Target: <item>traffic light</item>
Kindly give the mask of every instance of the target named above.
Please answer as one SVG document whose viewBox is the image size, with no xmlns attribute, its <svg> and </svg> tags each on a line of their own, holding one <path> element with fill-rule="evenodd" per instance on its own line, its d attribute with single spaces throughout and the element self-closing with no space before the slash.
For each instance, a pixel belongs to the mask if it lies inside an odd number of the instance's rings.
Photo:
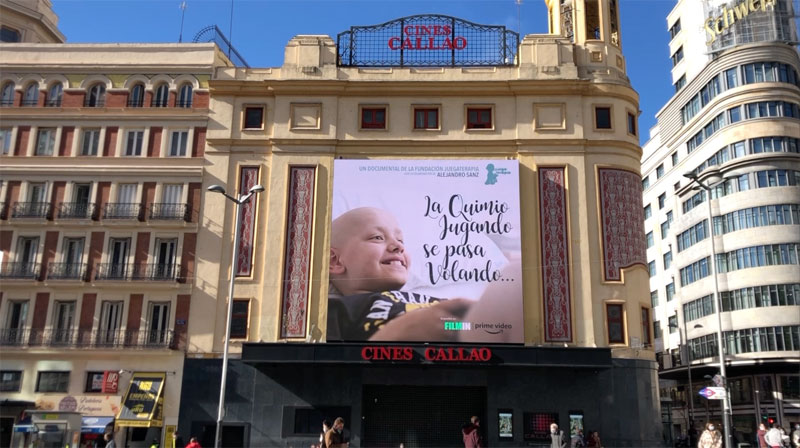
<svg viewBox="0 0 800 448">
<path fill-rule="evenodd" d="M 775 423 L 775 419 L 772 417 L 768 417 L 767 422 L 767 424 L 771 426 L 772 425 Z"/>
</svg>

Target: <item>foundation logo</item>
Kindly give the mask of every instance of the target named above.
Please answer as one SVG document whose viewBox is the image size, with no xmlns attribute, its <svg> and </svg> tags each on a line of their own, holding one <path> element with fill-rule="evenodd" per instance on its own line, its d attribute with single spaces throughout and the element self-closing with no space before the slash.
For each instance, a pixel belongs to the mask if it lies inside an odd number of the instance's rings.
<svg viewBox="0 0 800 448">
<path fill-rule="evenodd" d="M 494 185 L 497 183 L 499 175 L 507 175 L 512 173 L 508 169 L 504 168 L 496 168 L 493 163 L 489 163 L 486 167 L 487 173 L 485 185 Z"/>
</svg>

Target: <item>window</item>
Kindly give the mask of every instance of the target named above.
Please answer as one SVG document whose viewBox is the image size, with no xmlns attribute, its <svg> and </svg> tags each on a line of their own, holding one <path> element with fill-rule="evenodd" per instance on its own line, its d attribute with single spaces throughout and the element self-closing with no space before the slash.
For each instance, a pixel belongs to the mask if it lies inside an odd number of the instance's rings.
<svg viewBox="0 0 800 448">
<path fill-rule="evenodd" d="M 249 300 L 245 300 L 235 299 L 233 303 L 231 322 L 230 338 L 245 339 L 248 337 L 249 315 Z"/>
<path fill-rule="evenodd" d="M 675 295 L 675 286 L 673 281 L 666 286 L 666 290 L 667 302 L 669 302 L 673 300 Z"/>
<path fill-rule="evenodd" d="M 11 128 L 0 128 L 0 155 L 6 155 L 10 154 L 11 149 L 12 145 L 12 138 L 13 132 Z"/>
<path fill-rule="evenodd" d="M 611 107 L 595 107 L 595 129 L 612 129 L 611 112 Z"/>
<path fill-rule="evenodd" d="M 169 154 L 170 157 L 182 157 L 186 156 L 187 142 L 189 133 L 186 131 L 173 131 L 171 134 L 171 138 Z"/>
<path fill-rule="evenodd" d="M 659 195 L 658 198 L 659 209 L 663 209 L 665 207 L 666 195 L 667 194 L 663 193 Z"/>
<path fill-rule="evenodd" d="M 654 309 L 658 304 L 658 290 L 653 290 L 655 291 L 651 291 L 650 295 L 651 301 L 651 305 Z"/>
<path fill-rule="evenodd" d="M 466 129 L 493 129 L 492 120 L 492 107 L 469 107 L 467 110 L 467 122 Z"/>
<path fill-rule="evenodd" d="M 646 233 L 646 242 L 647 248 L 649 248 L 653 246 L 654 242 L 653 232 L 651 231 Z"/>
<path fill-rule="evenodd" d="M 622 304 L 606 304 L 606 309 L 609 343 L 612 344 L 616 343 L 625 344 L 624 312 Z"/>
<path fill-rule="evenodd" d="M 679 91 L 686 85 L 686 77 L 684 73 L 674 84 L 675 91 L 676 93 Z"/>
<path fill-rule="evenodd" d="M 679 160 L 678 156 L 678 152 L 676 151 L 671 154 L 671 158 L 672 166 L 674 167 L 678 164 Z"/>
<path fill-rule="evenodd" d="M 57 392 L 64 393 L 68 392 L 69 380 L 70 371 L 40 371 L 38 374 L 38 378 L 36 388 L 36 392 Z"/>
<path fill-rule="evenodd" d="M 594 39 L 598 40 L 601 39 L 600 26 L 600 6 L 598 0 L 586 0 L 585 3 L 586 12 L 585 21 L 586 19 L 585 28 L 585 34 L 587 39 Z"/>
<path fill-rule="evenodd" d="M 76 301 L 56 301 L 54 305 L 53 325 L 54 329 L 52 340 L 53 344 L 67 344 L 73 342 L 73 332 L 75 321 Z M 64 274 L 69 274 L 68 270 L 65 270 Z M 83 242 L 81 238 L 81 251 Z M 77 266 L 72 265 L 73 268 Z"/>
<path fill-rule="evenodd" d="M 658 166 L 656 171 L 657 179 L 661 178 L 664 174 L 665 171 L 663 163 Z"/>
<path fill-rule="evenodd" d="M 661 238 L 662 240 L 667 238 L 669 233 L 671 221 L 669 220 L 662 222 L 660 226 L 660 230 Z"/>
<path fill-rule="evenodd" d="M 23 106 L 35 106 L 38 104 L 39 92 L 39 87 L 37 83 L 31 83 L 25 90 L 22 103 Z"/>
<path fill-rule="evenodd" d="M 629 134 L 633 135 L 637 135 L 636 124 L 636 117 L 635 115 L 631 113 L 627 113 L 627 128 Z"/>
<path fill-rule="evenodd" d="M 1 370 L 0 373 L 0 392 L 18 392 L 21 390 L 22 376 L 22 371 Z"/>
<path fill-rule="evenodd" d="M 672 255 L 670 250 L 663 255 L 664 270 L 670 268 L 672 261 Z"/>
<path fill-rule="evenodd" d="M 683 58 L 683 49 L 681 45 L 671 57 L 673 67 L 677 65 Z"/>
<path fill-rule="evenodd" d="M 668 321 L 669 333 L 672 334 L 677 332 L 678 330 L 678 324 L 677 315 L 676 315 L 668 317 Z"/>
<path fill-rule="evenodd" d="M 264 106 L 251 106 L 244 108 L 244 129 L 263 129 L 264 110 Z"/>
<path fill-rule="evenodd" d="M 726 88 L 729 89 L 735 88 L 738 84 L 738 66 L 733 68 L 729 69 L 724 72 L 724 76 L 726 84 Z"/>
<path fill-rule="evenodd" d="M 642 180 L 642 189 L 645 190 L 650 187 L 649 176 L 645 176 Z"/>
<path fill-rule="evenodd" d="M 796 375 L 792 376 L 785 375 L 781 375 L 779 378 L 782 394 L 783 392 L 783 400 L 800 400 L 800 379 Z"/>
<path fill-rule="evenodd" d="M 670 28 L 669 30 L 670 36 L 671 39 L 675 37 L 681 30 L 681 23 L 679 18 Z"/>
<path fill-rule="evenodd" d="M 17 30 L 4 26 L 0 27 L 0 42 L 7 42 L 12 43 L 21 41 L 21 33 Z"/>
<path fill-rule="evenodd" d="M 15 82 L 6 82 L 3 86 L 0 92 L 0 106 L 10 106 L 14 105 L 15 89 Z"/>
<path fill-rule="evenodd" d="M 656 268 L 655 261 L 651 261 L 649 262 L 648 263 L 648 267 L 649 275 L 650 277 L 654 277 L 656 274 Z"/>
<path fill-rule="evenodd" d="M 88 371 L 87 374 L 85 387 L 84 392 L 89 393 L 101 393 L 103 389 L 103 384 L 104 372 L 100 371 Z"/>
<path fill-rule="evenodd" d="M 39 128 L 37 134 L 37 140 L 34 155 L 41 156 L 52 156 L 54 151 L 56 134 L 56 129 L 52 128 Z"/>
<path fill-rule="evenodd" d="M 188 108 L 192 106 L 192 98 L 193 88 L 190 83 L 185 83 L 180 87 L 177 106 L 179 107 Z"/>
<path fill-rule="evenodd" d="M 691 264 L 681 269 L 680 270 L 680 278 L 681 286 L 685 286 L 706 277 L 710 274 L 710 258 L 706 257 Z"/>
<path fill-rule="evenodd" d="M 152 101 L 152 107 L 167 107 L 168 103 L 169 93 L 169 88 L 167 84 L 160 84 L 156 89 Z"/>
<path fill-rule="evenodd" d="M 652 215 L 652 211 L 651 206 L 649 203 L 648 205 L 644 207 L 644 218 L 647 219 L 651 217 Z"/>
<path fill-rule="evenodd" d="M 122 337 L 121 332 L 121 326 L 123 307 L 123 302 L 117 302 L 103 301 L 101 304 L 101 315 L 100 319 L 97 343 L 100 345 L 115 345 L 121 342 Z M 124 270 L 119 270 L 121 266 L 115 265 L 118 270 L 115 271 L 116 275 L 122 273 L 124 276 Z"/>
<path fill-rule="evenodd" d="M 713 297 L 712 295 L 708 295 L 684 304 L 683 306 L 684 318 L 685 322 L 689 322 L 700 318 L 706 316 L 713 314 L 715 309 Z"/>
<path fill-rule="evenodd" d="M 439 108 L 414 108 L 414 129 L 439 129 Z"/>
<path fill-rule="evenodd" d="M 140 130 L 133 130 L 131 131 L 127 131 L 126 139 L 125 156 L 141 156 L 142 152 L 143 138 L 144 132 Z"/>
<path fill-rule="evenodd" d="M 386 129 L 386 107 L 361 107 L 361 129 Z"/>
<path fill-rule="evenodd" d="M 106 86 L 101 83 L 97 83 L 90 88 L 85 101 L 85 107 L 103 107 L 105 104 L 105 100 Z"/>
<path fill-rule="evenodd" d="M 678 234 L 676 238 L 678 247 L 678 253 L 705 239 L 709 236 L 708 227 L 708 220 L 704 220 L 694 225 L 685 231 Z"/>
<path fill-rule="evenodd" d="M 164 344 L 168 341 L 169 331 L 169 302 L 150 302 L 148 315 L 149 325 L 146 343 L 160 345 Z M 169 278 L 173 269 L 173 265 L 159 264 L 156 275 L 162 278 Z M 173 254 L 174 252 L 174 244 L 173 246 Z"/>
<path fill-rule="evenodd" d="M 651 326 L 650 319 L 650 310 L 643 307 L 641 310 L 641 323 L 642 339 L 642 343 L 646 346 L 651 344 L 650 330 Z"/>
<path fill-rule="evenodd" d="M 63 87 L 60 82 L 56 82 L 49 89 L 46 102 L 46 106 L 51 107 L 60 107 L 62 103 L 63 91 Z"/>
<path fill-rule="evenodd" d="M 658 339 L 662 337 L 662 334 L 660 325 L 660 321 L 653 321 L 653 337 L 654 339 Z"/>
<path fill-rule="evenodd" d="M 144 102 L 144 96 L 145 88 L 143 84 L 137 82 L 131 89 L 128 100 L 128 107 L 142 107 Z"/>
<path fill-rule="evenodd" d="M 95 156 L 98 154 L 98 150 L 100 137 L 100 129 L 86 129 L 82 131 L 82 139 L 81 156 Z"/>
</svg>

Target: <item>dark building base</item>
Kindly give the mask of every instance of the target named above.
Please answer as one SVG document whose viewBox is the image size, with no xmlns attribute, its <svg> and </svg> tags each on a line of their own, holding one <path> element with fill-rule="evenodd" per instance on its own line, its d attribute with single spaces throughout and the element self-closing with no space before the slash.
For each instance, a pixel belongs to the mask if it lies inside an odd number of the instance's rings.
<svg viewBox="0 0 800 448">
<path fill-rule="evenodd" d="M 298 355 L 310 346 L 289 344 L 252 344 L 240 360 L 232 360 L 229 367 L 223 445 L 227 447 L 307 447 L 318 442 L 322 418 L 344 417 L 352 447 L 455 447 L 462 446 L 461 426 L 473 415 L 480 416 L 483 436 L 491 447 L 549 445 L 542 430 L 554 419 L 568 435 L 571 415 L 582 415 L 585 430 L 598 430 L 605 447 L 636 447 L 659 446 L 662 442 L 656 363 L 637 360 L 612 359 L 607 349 L 493 348 L 495 363 L 463 364 L 407 363 L 390 361 L 382 364 L 348 359 L 349 347 L 330 344 L 326 347 L 315 345 L 312 349 L 332 352 L 303 359 Z M 200 438 L 201 446 L 213 446 L 222 360 L 186 359 L 178 432 Z M 512 413 L 511 437 L 500 437 L 499 413 Z M 338 353 L 343 356 L 340 362 L 319 359 Z M 268 349 L 268 356 L 253 355 L 257 348 Z"/>
</svg>

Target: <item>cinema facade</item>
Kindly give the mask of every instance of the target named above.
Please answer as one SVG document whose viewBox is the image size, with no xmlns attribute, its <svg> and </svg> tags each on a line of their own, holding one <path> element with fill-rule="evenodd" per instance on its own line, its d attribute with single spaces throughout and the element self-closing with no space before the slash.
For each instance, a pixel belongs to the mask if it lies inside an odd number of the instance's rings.
<svg viewBox="0 0 800 448">
<path fill-rule="evenodd" d="M 653 358 L 639 163 L 638 96 L 627 79 L 616 0 L 576 0 L 569 4 L 549 1 L 550 34 L 522 36 L 502 27 L 481 25 L 439 15 L 406 17 L 379 25 L 352 28 L 336 36 L 301 35 L 289 40 L 281 68 L 218 68 L 209 83 L 211 116 L 207 136 L 204 188 L 221 183 L 230 194 L 260 185 L 266 189 L 243 207 L 238 258 L 229 264 L 236 218 L 232 203 L 219 194 L 205 193 L 196 254 L 197 263 L 178 431 L 200 437 L 203 447 L 213 444 L 225 333 L 229 275 L 235 275 L 223 446 L 305 446 L 317 442 L 322 418 L 345 417 L 350 446 L 460 446 L 462 425 L 474 414 L 482 418 L 484 436 L 493 447 L 546 443 L 549 424 L 599 431 L 607 446 L 654 446 L 661 440 L 656 365 Z"/>
</svg>

